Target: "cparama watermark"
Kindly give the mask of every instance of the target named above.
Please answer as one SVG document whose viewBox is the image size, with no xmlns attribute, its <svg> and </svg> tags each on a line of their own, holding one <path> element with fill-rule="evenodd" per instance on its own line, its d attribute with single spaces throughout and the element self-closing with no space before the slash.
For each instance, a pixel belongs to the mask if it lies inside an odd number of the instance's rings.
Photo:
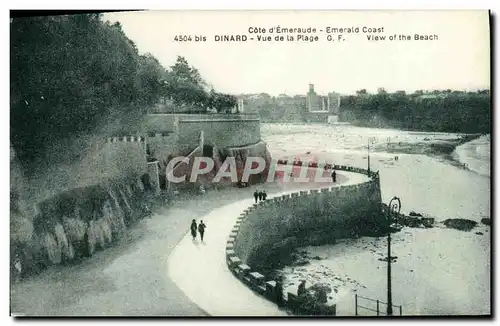
<svg viewBox="0 0 500 326">
<path fill-rule="evenodd" d="M 272 159 L 268 165 L 263 157 L 247 157 L 243 166 L 237 163 L 236 157 L 227 157 L 216 171 L 212 181 L 215 183 L 220 182 L 222 178 L 228 178 L 233 182 L 239 182 L 248 183 L 251 175 L 257 175 L 263 172 L 268 168 L 268 172 L 266 182 L 274 182 L 278 178 L 283 182 L 292 182 L 305 183 L 313 181 L 319 183 L 332 181 L 329 172 L 325 177 L 325 171 L 333 170 L 334 166 L 323 161 L 305 160 L 306 161 L 296 160 L 292 161 Z M 216 165 L 214 159 L 207 157 L 195 157 L 192 163 L 189 157 L 176 157 L 171 159 L 166 168 L 166 175 L 168 182 L 175 183 L 187 182 L 187 175 L 189 175 L 189 182 L 196 182 L 199 176 L 214 172 Z M 310 178 L 313 173 L 314 179 Z"/>
</svg>

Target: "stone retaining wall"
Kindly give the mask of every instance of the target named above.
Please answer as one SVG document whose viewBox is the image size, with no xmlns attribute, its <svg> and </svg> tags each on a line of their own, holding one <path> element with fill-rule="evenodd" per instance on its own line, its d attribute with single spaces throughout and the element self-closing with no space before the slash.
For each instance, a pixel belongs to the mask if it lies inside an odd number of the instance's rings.
<svg viewBox="0 0 500 326">
<path fill-rule="evenodd" d="M 182 152 L 191 149 L 198 144 L 200 131 L 204 130 L 204 144 L 211 145 L 220 148 L 229 148 L 246 146 L 256 144 L 261 140 L 260 127 L 260 123 L 259 119 L 254 119 L 248 118 L 246 119 L 191 119 L 179 119 L 175 131 L 177 135 L 177 142 L 178 150 Z"/>
<path fill-rule="evenodd" d="M 273 255 L 279 246 L 285 242 L 292 247 L 298 247 L 312 244 L 311 233 L 325 231 L 336 237 L 341 237 L 342 230 L 362 223 L 366 227 L 376 227 L 384 223 L 381 212 L 381 199 L 379 173 L 358 168 L 345 166 L 333 166 L 337 170 L 361 173 L 370 176 L 368 181 L 358 184 L 301 191 L 272 198 L 249 207 L 240 214 L 229 236 L 226 246 L 226 262 L 231 272 L 251 289 L 276 303 L 278 299 L 276 288 L 276 280 L 271 279 L 259 272 L 257 265 L 262 256 Z M 319 311 L 312 311 L 301 304 L 296 295 L 288 292 L 283 300 L 283 305 L 299 315 L 336 315 L 336 307 L 324 307 Z"/>
</svg>

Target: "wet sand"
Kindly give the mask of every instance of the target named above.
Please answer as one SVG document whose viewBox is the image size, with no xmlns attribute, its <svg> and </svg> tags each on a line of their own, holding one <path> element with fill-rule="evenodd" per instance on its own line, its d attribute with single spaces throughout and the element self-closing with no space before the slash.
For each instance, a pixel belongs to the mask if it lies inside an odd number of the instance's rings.
<svg viewBox="0 0 500 326">
<path fill-rule="evenodd" d="M 418 229 L 406 228 L 392 236 L 391 257 L 397 257 L 392 264 L 392 296 L 393 304 L 402 306 L 403 315 L 486 315 L 490 313 L 490 255 L 489 226 L 480 225 L 470 233 L 446 228 Z M 285 277 L 284 289 L 293 293 L 297 291 L 299 280 L 305 279 L 307 287 L 320 283 L 327 284 L 334 290 L 328 294 L 330 304 L 336 303 L 338 316 L 355 316 L 355 294 L 387 303 L 387 237 L 374 238 L 364 237 L 359 239 L 349 239 L 341 240 L 335 245 L 302 248 L 309 257 L 314 257 L 307 266 L 286 267 L 281 271 Z M 359 299 L 359 305 L 375 309 L 376 303 Z M 375 312 L 359 309 L 358 314 L 365 316 L 374 316 Z M 384 313 L 387 306 L 380 304 L 381 309 Z M 399 315 L 399 310 L 394 307 L 394 313 Z"/>
</svg>

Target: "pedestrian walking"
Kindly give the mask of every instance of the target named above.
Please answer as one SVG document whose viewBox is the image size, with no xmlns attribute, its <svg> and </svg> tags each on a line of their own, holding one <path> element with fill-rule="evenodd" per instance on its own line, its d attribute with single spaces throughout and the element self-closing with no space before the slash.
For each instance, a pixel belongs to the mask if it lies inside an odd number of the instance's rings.
<svg viewBox="0 0 500 326">
<path fill-rule="evenodd" d="M 279 307 L 283 307 L 284 306 L 283 293 L 283 287 L 281 281 L 277 281 L 276 283 L 275 292 L 276 290 L 275 296 L 276 294 L 276 302 Z"/>
<path fill-rule="evenodd" d="M 263 197 L 263 193 L 264 192 L 260 191 L 258 193 L 258 200 L 261 201 Z"/>
<path fill-rule="evenodd" d="M 14 263 L 15 272 L 13 273 L 14 275 L 14 282 L 16 283 L 20 281 L 22 273 L 22 264 L 20 259 L 17 255 Z"/>
<path fill-rule="evenodd" d="M 301 280 L 301 282 L 298 287 L 297 294 L 299 296 L 301 296 L 305 294 L 306 292 L 306 288 L 305 286 L 306 282 L 305 280 Z"/>
<path fill-rule="evenodd" d="M 255 203 L 257 203 L 259 198 L 259 192 L 256 190 L 254 193 Z"/>
<path fill-rule="evenodd" d="M 198 230 L 200 234 L 200 238 L 202 242 L 203 240 L 206 226 L 202 220 L 200 220 L 200 222 L 198 226 Z"/>
<path fill-rule="evenodd" d="M 197 226 L 196 221 L 197 220 L 193 219 L 191 225 L 190 230 L 191 228 L 191 233 L 193 240 L 195 240 L 197 235 Z"/>
<path fill-rule="evenodd" d="M 264 200 L 268 199 L 267 198 L 267 194 L 265 190 L 264 190 L 262 194 L 263 201 Z"/>
<path fill-rule="evenodd" d="M 335 184 L 336 180 L 336 173 L 334 169 L 331 176 L 332 178 L 332 180 Z"/>
</svg>

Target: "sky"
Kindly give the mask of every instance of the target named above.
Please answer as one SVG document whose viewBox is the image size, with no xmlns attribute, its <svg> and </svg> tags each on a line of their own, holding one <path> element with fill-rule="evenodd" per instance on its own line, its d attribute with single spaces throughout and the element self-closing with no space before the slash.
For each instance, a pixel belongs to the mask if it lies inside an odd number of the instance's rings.
<svg viewBox="0 0 500 326">
<path fill-rule="evenodd" d="M 351 94 L 362 88 L 375 93 L 380 86 L 390 92 L 400 90 L 406 91 L 443 89 L 464 90 L 490 89 L 490 46 L 489 17 L 487 11 L 148 11 L 140 12 L 105 13 L 104 19 L 120 22 L 126 35 L 135 42 L 141 53 L 151 52 L 165 67 L 171 66 L 179 55 L 185 57 L 189 63 L 198 69 L 206 81 L 219 91 L 235 94 L 264 92 L 275 95 L 283 93 L 291 95 L 307 93 L 309 83 L 315 84 L 315 90 L 322 95 L 331 92 Z M 276 26 L 291 28 L 316 28 L 317 42 L 302 41 L 264 42 L 257 40 L 257 35 L 267 36 L 292 35 L 297 39 L 297 33 L 287 34 L 269 33 L 269 29 Z M 247 35 L 247 42 L 215 42 L 215 35 Z M 359 28 L 359 33 L 326 33 L 327 28 Z M 437 40 L 415 40 L 414 34 L 425 35 L 437 35 Z M 386 41 L 369 41 L 367 35 L 386 36 Z M 267 33 L 249 33 L 249 27 L 265 28 Z M 191 36 L 192 41 L 180 42 L 173 40 L 177 36 Z M 363 27 L 379 30 L 379 33 L 363 33 Z M 194 42 L 195 36 L 206 36 L 205 42 Z M 399 40 L 399 34 L 411 36 L 412 40 Z M 338 34 L 342 34 L 342 42 L 337 42 Z M 332 37 L 335 41 L 328 41 L 327 36 Z M 395 35 L 397 40 L 388 39 Z"/>
</svg>

